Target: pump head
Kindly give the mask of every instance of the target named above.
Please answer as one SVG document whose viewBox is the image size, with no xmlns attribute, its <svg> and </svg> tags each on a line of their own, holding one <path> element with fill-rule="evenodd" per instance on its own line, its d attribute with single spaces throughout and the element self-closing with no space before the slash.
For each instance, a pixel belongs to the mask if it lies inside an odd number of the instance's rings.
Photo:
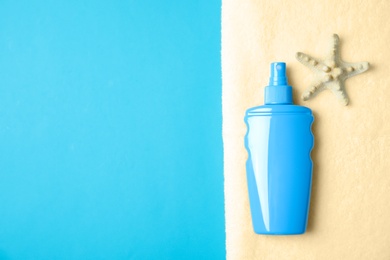
<svg viewBox="0 0 390 260">
<path fill-rule="evenodd" d="M 292 87 L 288 85 L 288 82 L 286 74 L 286 63 L 282 62 L 272 62 L 271 65 L 271 70 L 269 84 L 265 89 L 265 104 L 292 104 Z"/>
</svg>

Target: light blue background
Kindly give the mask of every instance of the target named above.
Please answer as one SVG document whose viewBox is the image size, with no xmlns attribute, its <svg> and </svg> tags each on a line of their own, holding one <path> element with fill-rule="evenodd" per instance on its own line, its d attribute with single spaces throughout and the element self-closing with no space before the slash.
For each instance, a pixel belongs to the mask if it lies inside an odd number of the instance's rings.
<svg viewBox="0 0 390 260">
<path fill-rule="evenodd" d="M 221 119 L 220 22 L 220 1 L 159 1 L 46 1 L 38 0 L 10 1 L 0 0 L 0 259 L 225 259 Z"/>
</svg>

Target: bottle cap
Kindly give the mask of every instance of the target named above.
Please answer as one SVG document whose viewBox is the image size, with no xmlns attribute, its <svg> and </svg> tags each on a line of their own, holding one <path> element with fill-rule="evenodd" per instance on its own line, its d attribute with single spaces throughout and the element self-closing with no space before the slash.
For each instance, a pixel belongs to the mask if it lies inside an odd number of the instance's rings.
<svg viewBox="0 0 390 260">
<path fill-rule="evenodd" d="M 272 62 L 271 65 L 271 69 L 269 85 L 265 89 L 265 104 L 292 104 L 292 87 L 288 85 L 288 82 L 286 74 L 286 63 L 282 62 Z"/>
</svg>

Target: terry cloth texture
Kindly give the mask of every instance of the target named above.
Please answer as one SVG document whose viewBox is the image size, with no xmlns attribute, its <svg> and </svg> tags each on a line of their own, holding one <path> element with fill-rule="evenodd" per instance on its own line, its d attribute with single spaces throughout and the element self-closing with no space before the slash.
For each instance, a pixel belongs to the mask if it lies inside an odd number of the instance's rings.
<svg viewBox="0 0 390 260">
<path fill-rule="evenodd" d="M 226 230 L 227 259 L 300 259 L 334 259 L 390 259 L 390 43 L 390 1 L 362 1 L 350 0 L 306 1 L 302 0 L 286 1 L 223 0 L 222 13 L 223 123 L 225 186 Z M 245 166 L 247 155 L 244 145 L 245 125 L 243 120 L 246 108 L 263 104 L 263 92 L 269 78 L 269 64 L 274 61 L 287 61 L 289 82 L 293 89 L 295 103 L 312 108 L 315 118 L 312 129 L 315 136 L 315 146 L 311 154 L 314 162 L 313 181 L 310 214 L 307 233 L 300 236 L 268 236 L 256 235 L 252 228 L 247 189 Z M 299 51 L 317 58 L 324 58 L 328 55 L 333 32 L 340 36 L 342 60 L 349 62 L 369 61 L 371 66 L 367 72 L 346 80 L 346 88 L 350 98 L 350 106 L 344 107 L 330 91 L 324 91 L 310 101 L 304 102 L 299 98 L 304 90 L 312 83 L 313 73 L 295 59 L 295 53 Z"/>
</svg>

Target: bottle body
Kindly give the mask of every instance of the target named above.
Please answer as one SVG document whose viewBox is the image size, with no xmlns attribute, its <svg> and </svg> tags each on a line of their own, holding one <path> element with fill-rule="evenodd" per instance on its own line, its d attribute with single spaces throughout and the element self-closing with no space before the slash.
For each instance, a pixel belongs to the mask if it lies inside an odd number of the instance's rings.
<svg viewBox="0 0 390 260">
<path fill-rule="evenodd" d="M 314 141 L 311 129 L 313 118 L 311 110 L 305 107 L 292 105 L 264 105 L 247 110 L 245 121 L 248 127 L 245 139 L 245 145 L 248 152 L 248 158 L 246 166 L 249 196 L 253 227 L 256 233 L 272 235 L 286 235 L 303 234 L 306 230 L 310 200 L 312 173 L 312 162 L 310 156 Z"/>
</svg>

